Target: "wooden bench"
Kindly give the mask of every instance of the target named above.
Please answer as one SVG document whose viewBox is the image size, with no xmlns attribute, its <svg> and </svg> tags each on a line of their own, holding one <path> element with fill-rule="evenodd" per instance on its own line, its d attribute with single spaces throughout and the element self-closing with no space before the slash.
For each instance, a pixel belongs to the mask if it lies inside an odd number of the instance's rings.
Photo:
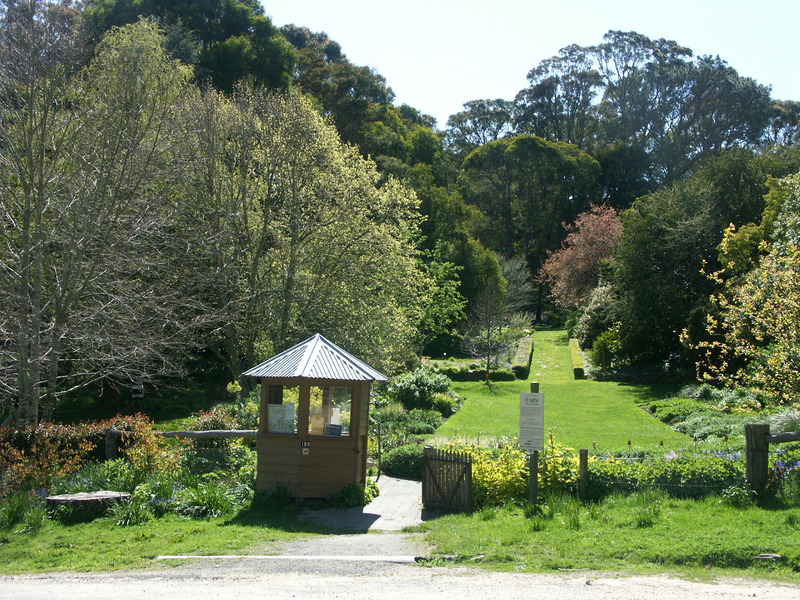
<svg viewBox="0 0 800 600">
<path fill-rule="evenodd" d="M 46 502 L 49 507 L 56 508 L 60 506 L 76 507 L 75 508 L 88 513 L 100 513 L 112 505 L 119 502 L 130 498 L 130 493 L 103 490 L 92 492 L 84 492 L 51 496 L 45 498 Z"/>
</svg>

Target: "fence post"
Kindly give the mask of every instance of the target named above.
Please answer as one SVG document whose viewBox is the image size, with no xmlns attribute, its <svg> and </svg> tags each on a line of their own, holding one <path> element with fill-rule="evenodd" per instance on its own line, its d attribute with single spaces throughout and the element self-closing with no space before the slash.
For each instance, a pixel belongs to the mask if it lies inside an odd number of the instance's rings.
<svg viewBox="0 0 800 600">
<path fill-rule="evenodd" d="M 588 495 L 588 449 L 579 449 L 579 496 L 581 501 L 586 502 Z"/>
<path fill-rule="evenodd" d="M 529 456 L 529 471 L 530 475 L 529 490 L 529 503 L 536 504 L 538 500 L 538 479 L 539 451 L 535 449 Z M 530 382 L 530 393 L 539 393 L 540 386 L 539 382 Z"/>
<path fill-rule="evenodd" d="M 757 494 L 762 494 L 766 487 L 767 482 L 768 464 L 768 453 L 769 445 L 768 438 L 770 429 L 768 424 L 745 424 L 745 431 L 746 453 L 746 484 Z"/>
<path fill-rule="evenodd" d="M 110 460 L 118 458 L 118 448 L 117 441 L 120 434 L 119 430 L 109 429 L 105 436 L 105 456 L 106 460 Z"/>
<path fill-rule="evenodd" d="M 538 473 L 539 451 L 535 449 L 529 456 L 529 471 L 530 475 L 529 490 L 529 502 L 532 504 L 536 504 L 538 500 Z"/>
</svg>

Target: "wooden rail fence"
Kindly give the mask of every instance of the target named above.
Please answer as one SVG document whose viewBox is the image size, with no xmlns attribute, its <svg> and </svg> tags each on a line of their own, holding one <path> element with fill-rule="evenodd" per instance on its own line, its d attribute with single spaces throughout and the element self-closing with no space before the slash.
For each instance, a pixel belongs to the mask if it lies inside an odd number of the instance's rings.
<svg viewBox="0 0 800 600">
<path fill-rule="evenodd" d="M 745 428 L 746 456 L 746 482 L 750 489 L 759 494 L 763 493 L 767 486 L 769 465 L 768 463 L 769 445 L 795 441 L 800 441 L 800 432 L 796 432 L 771 435 L 769 424 L 747 424 Z"/>
<path fill-rule="evenodd" d="M 211 438 L 256 438 L 257 434 L 257 430 L 205 430 L 203 431 L 183 431 L 155 432 L 155 435 L 162 437 L 169 438 L 204 439 Z M 118 457 L 118 442 L 121 437 L 129 432 L 113 429 L 109 429 L 106 434 L 105 441 L 105 452 L 107 461 Z"/>
</svg>

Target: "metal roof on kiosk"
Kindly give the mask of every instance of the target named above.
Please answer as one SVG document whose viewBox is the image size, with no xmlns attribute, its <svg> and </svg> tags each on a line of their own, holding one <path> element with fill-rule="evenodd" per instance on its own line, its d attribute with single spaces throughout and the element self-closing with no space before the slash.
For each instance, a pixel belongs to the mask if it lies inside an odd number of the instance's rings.
<svg viewBox="0 0 800 600">
<path fill-rule="evenodd" d="M 299 344 L 246 371 L 245 376 L 276 378 L 299 378 L 356 381 L 387 381 L 386 377 L 379 372 L 340 348 L 319 334 L 315 335 Z"/>
</svg>

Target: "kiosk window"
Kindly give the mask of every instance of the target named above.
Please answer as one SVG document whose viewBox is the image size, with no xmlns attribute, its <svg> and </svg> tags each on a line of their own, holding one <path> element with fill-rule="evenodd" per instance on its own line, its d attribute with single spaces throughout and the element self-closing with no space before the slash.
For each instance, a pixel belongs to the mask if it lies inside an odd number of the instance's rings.
<svg viewBox="0 0 800 600">
<path fill-rule="evenodd" d="M 270 386 L 268 393 L 267 417 L 268 423 L 268 427 L 267 431 L 271 433 L 297 433 L 297 425 L 298 413 L 297 409 L 299 398 L 299 387 Z"/>
<path fill-rule="evenodd" d="M 312 435 L 345 436 L 350 436 L 350 422 L 352 399 L 352 387 L 311 387 L 311 393 L 309 431 Z"/>
</svg>

